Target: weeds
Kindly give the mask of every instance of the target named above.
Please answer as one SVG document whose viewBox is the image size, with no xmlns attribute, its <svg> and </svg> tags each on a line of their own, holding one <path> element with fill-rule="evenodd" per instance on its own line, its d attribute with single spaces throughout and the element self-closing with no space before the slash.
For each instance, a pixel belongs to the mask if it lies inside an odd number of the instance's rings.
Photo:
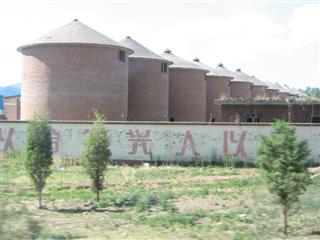
<svg viewBox="0 0 320 240">
<path fill-rule="evenodd" d="M 35 193 L 23 169 L 17 170 L 14 165 L 0 166 L 1 200 L 2 205 L 0 211 L 1 223 L 0 227 L 1 239 L 31 239 L 31 237 L 39 239 L 57 239 L 94 238 L 113 239 L 154 239 L 158 237 L 162 239 L 186 239 L 190 238 L 207 239 L 279 239 L 283 236 L 278 232 L 279 220 L 278 210 L 274 206 L 275 201 L 267 192 L 263 179 L 257 174 L 251 178 L 246 178 L 247 174 L 256 173 L 255 169 L 220 167 L 182 167 L 178 166 L 142 167 L 110 166 L 107 175 L 106 189 L 101 193 L 101 201 L 97 207 L 109 209 L 105 212 L 91 211 L 78 211 L 72 212 L 58 211 L 64 208 L 89 209 L 95 196 L 85 185 L 89 185 L 89 180 L 78 166 L 64 166 L 62 171 L 53 168 L 53 172 L 48 181 L 48 186 L 44 192 L 47 206 L 50 210 L 28 210 L 25 216 L 21 207 L 24 203 L 27 207 L 33 204 L 32 200 Z M 291 218 L 292 238 L 316 237 L 319 217 L 320 177 L 315 177 L 311 185 L 299 204 L 294 207 Z M 232 176 L 236 177 L 223 180 L 201 181 L 210 176 Z M 188 203 L 184 203 L 183 198 L 188 198 Z M 57 224 L 54 229 L 51 224 Z"/>
<path fill-rule="evenodd" d="M 169 200 L 173 199 L 174 195 L 171 193 L 161 193 L 152 192 L 148 193 L 142 192 L 131 192 L 121 195 L 114 201 L 114 205 L 118 207 L 134 207 L 135 210 L 139 212 L 148 212 L 154 206 L 162 206 L 163 211 L 168 211 L 172 212 L 175 211 L 175 207 Z"/>
<path fill-rule="evenodd" d="M 223 158 L 223 163 L 224 167 L 229 168 L 234 168 L 235 166 L 235 160 L 232 154 L 228 153 L 226 153 Z"/>
</svg>

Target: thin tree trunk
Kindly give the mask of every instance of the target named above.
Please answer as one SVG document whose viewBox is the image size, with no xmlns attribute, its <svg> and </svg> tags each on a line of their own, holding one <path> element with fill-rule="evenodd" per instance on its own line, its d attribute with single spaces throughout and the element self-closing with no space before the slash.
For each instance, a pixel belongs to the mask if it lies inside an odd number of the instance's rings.
<svg viewBox="0 0 320 240">
<path fill-rule="evenodd" d="M 284 224 L 284 234 L 287 235 L 287 230 L 288 224 L 287 219 L 288 215 L 287 217 L 288 213 L 288 211 L 286 207 L 284 207 L 283 210 Z"/>
<path fill-rule="evenodd" d="M 43 208 L 42 207 L 42 190 L 40 190 L 39 193 L 39 209 Z"/>
<path fill-rule="evenodd" d="M 96 199 L 98 203 L 99 201 L 99 190 L 97 190 L 96 195 Z"/>
</svg>

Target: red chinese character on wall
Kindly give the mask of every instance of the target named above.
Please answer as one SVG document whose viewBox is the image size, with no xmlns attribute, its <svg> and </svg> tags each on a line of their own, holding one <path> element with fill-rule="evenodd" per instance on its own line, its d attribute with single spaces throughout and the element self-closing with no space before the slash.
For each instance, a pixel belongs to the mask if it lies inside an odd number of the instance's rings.
<svg viewBox="0 0 320 240">
<path fill-rule="evenodd" d="M 184 138 L 183 144 L 179 152 L 176 152 L 176 156 L 184 155 L 186 151 L 188 145 L 190 145 L 193 153 L 196 156 L 200 155 L 199 154 L 196 149 L 194 141 L 191 133 L 189 132 L 191 131 L 186 131 Z"/>
<path fill-rule="evenodd" d="M 52 144 L 53 151 L 54 153 L 58 153 L 59 152 L 60 142 L 61 137 L 59 132 L 55 129 L 52 128 L 51 132 Z"/>
<path fill-rule="evenodd" d="M 0 142 L 4 142 L 4 146 L 3 149 L 0 149 L 1 151 L 6 152 L 10 151 L 14 151 L 14 145 L 12 139 L 13 136 L 15 131 L 15 128 L 10 128 L 6 138 L 3 134 L 3 131 L 0 127 Z"/>
<path fill-rule="evenodd" d="M 138 129 L 135 130 L 129 130 L 129 141 L 133 142 L 132 148 L 129 154 L 136 154 L 138 150 L 138 145 L 142 149 L 144 154 L 150 154 L 150 152 L 148 149 L 147 142 L 151 142 L 153 140 L 149 139 L 151 131 L 152 130 L 146 130 L 145 134 L 140 133 Z"/>
<path fill-rule="evenodd" d="M 224 131 L 224 152 L 225 154 L 229 153 L 229 140 L 231 144 L 236 144 L 238 143 L 235 154 L 232 155 L 236 156 L 240 156 L 244 157 L 247 156 L 244 145 L 247 132 L 248 131 L 242 131 L 242 133 L 241 133 L 238 141 L 235 137 L 235 132 L 233 131 Z"/>
<path fill-rule="evenodd" d="M 90 129 L 84 129 L 80 131 L 80 134 L 85 135 L 89 133 L 90 131 Z"/>
</svg>

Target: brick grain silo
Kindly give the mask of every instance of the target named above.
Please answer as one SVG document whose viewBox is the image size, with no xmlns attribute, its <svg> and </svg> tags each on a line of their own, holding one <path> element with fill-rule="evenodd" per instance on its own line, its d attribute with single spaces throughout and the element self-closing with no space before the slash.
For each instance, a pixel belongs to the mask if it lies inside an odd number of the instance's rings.
<svg viewBox="0 0 320 240">
<path fill-rule="evenodd" d="M 169 66 L 169 111 L 170 121 L 202 122 L 204 122 L 206 118 L 206 91 L 205 74 L 209 71 L 202 67 L 197 64 L 188 61 L 176 56 L 177 55 L 172 54 L 170 50 L 166 50 L 161 56 L 169 61 L 173 62 L 173 64 Z"/>
<path fill-rule="evenodd" d="M 205 79 L 206 81 L 206 121 L 214 122 L 217 121 L 221 121 L 221 105 L 214 104 L 214 100 L 224 98 L 230 97 L 230 81 L 232 78 L 228 72 L 224 71 L 223 65 L 219 63 L 218 67 L 214 68 L 203 63 L 196 57 L 193 61 L 209 71 L 206 75 Z"/>
<path fill-rule="evenodd" d="M 267 85 L 267 87 L 265 91 L 266 93 L 266 97 L 269 98 L 277 98 L 278 94 L 277 94 L 279 90 L 277 86 L 273 83 L 269 81 L 264 81 Z"/>
<path fill-rule="evenodd" d="M 264 98 L 266 95 L 266 88 L 268 87 L 267 84 L 262 81 L 254 76 L 251 76 L 251 78 L 254 84 L 252 85 L 251 96 L 253 99 L 258 98 Z"/>
<path fill-rule="evenodd" d="M 251 94 L 249 98 L 256 99 L 254 98 L 263 97 L 261 98 L 265 97 L 265 91 L 266 87 L 267 87 L 265 83 L 258 79 L 254 76 L 250 76 L 242 71 L 241 69 L 237 69 L 235 73 L 235 78 L 238 77 L 238 79 L 242 79 L 252 83 L 250 87 L 251 91 Z"/>
<path fill-rule="evenodd" d="M 277 93 L 278 98 L 285 100 L 288 99 L 288 98 L 290 94 L 289 90 L 288 90 L 282 86 L 278 83 L 276 81 L 275 86 L 280 90 Z"/>
<path fill-rule="evenodd" d="M 287 91 L 288 89 L 289 95 L 290 97 L 294 97 L 295 98 L 300 97 L 300 94 L 294 89 L 285 84 L 283 86 Z"/>
<path fill-rule="evenodd" d="M 55 30 L 28 44 L 18 48 L 23 57 L 23 69 L 21 118 L 25 120 L 31 118 L 34 112 L 44 110 L 48 112 L 50 120 L 91 120 L 95 109 L 106 116 L 107 120 L 127 120 L 128 66 L 128 56 L 132 51 L 113 40 L 92 29 L 75 19 L 74 21 Z"/>
<path fill-rule="evenodd" d="M 241 73 L 241 69 L 239 72 L 238 70 L 234 72 L 226 68 L 225 66 L 221 65 L 222 66 L 218 66 L 218 68 L 222 68 L 225 73 L 228 74 L 233 77 L 230 81 L 230 97 L 233 98 L 251 98 L 251 88 L 253 84 L 252 79 L 251 81 L 250 77 L 245 76 Z"/>
<path fill-rule="evenodd" d="M 119 43 L 133 50 L 133 54 L 129 56 L 129 69 L 128 116 L 128 120 L 139 121 L 168 121 L 169 101 L 169 66 L 171 62 L 154 53 L 130 37 L 127 37 Z"/>
</svg>

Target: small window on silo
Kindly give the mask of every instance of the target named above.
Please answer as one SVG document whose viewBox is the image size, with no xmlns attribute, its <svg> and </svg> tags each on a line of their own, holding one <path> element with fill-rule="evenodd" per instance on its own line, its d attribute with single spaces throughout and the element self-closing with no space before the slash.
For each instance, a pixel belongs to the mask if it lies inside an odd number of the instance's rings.
<svg viewBox="0 0 320 240">
<path fill-rule="evenodd" d="M 119 50 L 119 59 L 121 62 L 125 62 L 125 51 L 123 50 Z"/>
<path fill-rule="evenodd" d="M 161 66 L 161 72 L 166 73 L 167 71 L 167 63 L 163 63 L 162 61 Z"/>
<path fill-rule="evenodd" d="M 170 117 L 170 122 L 174 122 L 175 120 L 175 118 L 174 117 Z"/>
</svg>

